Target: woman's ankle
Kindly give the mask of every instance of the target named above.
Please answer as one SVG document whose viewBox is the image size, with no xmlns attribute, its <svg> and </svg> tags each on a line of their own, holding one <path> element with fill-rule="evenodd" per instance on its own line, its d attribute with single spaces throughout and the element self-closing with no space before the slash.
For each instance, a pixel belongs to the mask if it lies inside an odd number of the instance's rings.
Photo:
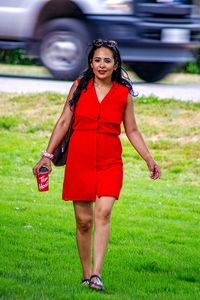
<svg viewBox="0 0 200 300">
<path fill-rule="evenodd" d="M 97 271 L 94 270 L 91 274 L 91 276 L 94 275 L 99 275 L 97 276 L 101 277 L 101 272 Z"/>
<path fill-rule="evenodd" d="M 82 279 L 89 279 L 91 276 L 91 272 L 83 272 L 82 277 Z"/>
</svg>

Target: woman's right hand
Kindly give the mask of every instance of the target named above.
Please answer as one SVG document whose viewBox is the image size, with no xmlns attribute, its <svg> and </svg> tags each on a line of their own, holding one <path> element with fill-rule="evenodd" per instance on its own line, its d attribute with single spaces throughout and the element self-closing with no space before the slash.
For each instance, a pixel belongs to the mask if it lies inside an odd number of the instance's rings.
<svg viewBox="0 0 200 300">
<path fill-rule="evenodd" d="M 51 165 L 51 161 L 50 159 L 46 157 L 42 157 L 38 162 L 33 168 L 33 172 L 34 176 L 37 176 L 39 172 L 39 169 L 44 166 L 45 167 L 47 168 L 49 173 L 51 173 L 52 170 Z"/>
<path fill-rule="evenodd" d="M 150 172 L 151 173 L 150 178 L 154 180 L 159 179 L 161 177 L 161 173 L 160 168 L 156 163 L 153 158 L 151 158 L 147 161 L 146 162 Z"/>
</svg>

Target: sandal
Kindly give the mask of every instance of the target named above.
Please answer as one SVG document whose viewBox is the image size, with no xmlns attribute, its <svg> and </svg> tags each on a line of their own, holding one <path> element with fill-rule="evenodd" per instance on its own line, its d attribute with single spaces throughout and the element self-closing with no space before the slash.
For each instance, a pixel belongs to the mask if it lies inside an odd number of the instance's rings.
<svg viewBox="0 0 200 300">
<path fill-rule="evenodd" d="M 84 286 L 89 285 L 90 281 L 90 279 L 86 278 L 81 280 L 83 281 L 81 282 L 82 286 Z"/>
<path fill-rule="evenodd" d="M 104 289 L 103 283 L 101 277 L 95 274 L 90 277 L 89 287 L 96 290 L 103 291 Z"/>
</svg>

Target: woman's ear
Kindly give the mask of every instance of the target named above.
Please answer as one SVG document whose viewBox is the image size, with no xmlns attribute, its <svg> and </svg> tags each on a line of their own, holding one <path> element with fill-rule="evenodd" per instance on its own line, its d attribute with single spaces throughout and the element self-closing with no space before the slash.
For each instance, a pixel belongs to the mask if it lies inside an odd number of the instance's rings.
<svg viewBox="0 0 200 300">
<path fill-rule="evenodd" d="M 91 61 L 90 59 L 90 65 L 93 70 L 93 68 L 92 59 Z"/>
<path fill-rule="evenodd" d="M 114 71 L 116 71 L 118 67 L 118 63 L 117 62 L 114 66 Z"/>
</svg>

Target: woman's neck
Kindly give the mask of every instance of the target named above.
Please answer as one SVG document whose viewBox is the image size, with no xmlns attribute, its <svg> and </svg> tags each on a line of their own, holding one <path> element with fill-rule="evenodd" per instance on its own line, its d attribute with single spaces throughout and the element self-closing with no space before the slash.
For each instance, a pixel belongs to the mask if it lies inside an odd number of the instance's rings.
<svg viewBox="0 0 200 300">
<path fill-rule="evenodd" d="M 112 79 L 110 78 L 108 78 L 104 80 L 102 80 L 96 77 L 94 77 L 94 85 L 97 87 L 106 86 L 110 87 L 112 84 Z"/>
</svg>

